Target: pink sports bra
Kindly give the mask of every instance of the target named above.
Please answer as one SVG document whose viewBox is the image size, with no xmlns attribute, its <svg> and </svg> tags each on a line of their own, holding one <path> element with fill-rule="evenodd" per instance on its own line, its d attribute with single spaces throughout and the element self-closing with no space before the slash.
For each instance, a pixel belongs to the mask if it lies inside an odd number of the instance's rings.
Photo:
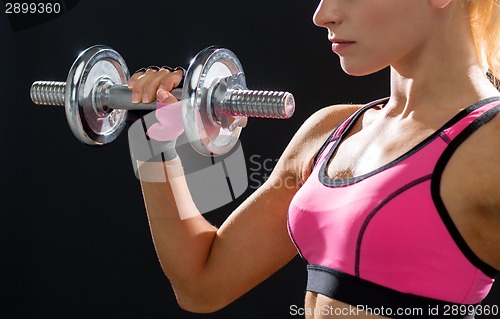
<svg viewBox="0 0 500 319">
<path fill-rule="evenodd" d="M 421 306 L 427 309 L 432 306 L 478 303 L 486 297 L 493 283 L 497 270 L 479 259 L 468 246 L 453 223 L 441 198 L 439 189 L 443 170 L 456 149 L 475 131 L 494 117 L 500 111 L 500 97 L 492 97 L 481 101 L 461 111 L 440 129 L 399 158 L 368 174 L 346 179 L 332 179 L 327 176 L 327 165 L 344 137 L 364 112 L 374 106 L 386 103 L 388 99 L 379 100 L 366 105 L 341 124 L 331 135 L 318 154 L 311 175 L 292 200 L 288 214 L 288 225 L 289 233 L 301 256 L 307 263 L 308 278 L 306 290 L 319 293 L 349 304 L 396 308 Z M 455 318 L 472 318 L 472 316 L 458 316 Z"/>
</svg>

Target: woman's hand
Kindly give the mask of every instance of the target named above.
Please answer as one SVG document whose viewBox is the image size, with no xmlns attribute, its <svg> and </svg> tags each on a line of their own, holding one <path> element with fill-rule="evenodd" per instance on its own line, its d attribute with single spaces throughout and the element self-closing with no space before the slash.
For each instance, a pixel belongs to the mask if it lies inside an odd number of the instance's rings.
<svg viewBox="0 0 500 319">
<path fill-rule="evenodd" d="M 178 101 L 170 92 L 175 88 L 183 81 L 184 71 L 180 68 L 173 69 L 171 70 L 165 67 L 160 68 L 150 67 L 149 68 L 140 70 L 133 74 L 128 83 L 128 87 L 132 92 L 132 103 L 151 103 L 156 101 L 168 104 Z"/>
<path fill-rule="evenodd" d="M 141 120 L 134 122 L 129 129 L 129 144 L 134 170 L 139 178 L 139 167 L 145 162 L 160 162 L 173 160 L 177 155 L 175 147 L 177 138 L 184 130 L 182 123 L 182 105 L 170 92 L 173 88 L 177 87 L 183 79 L 184 72 L 181 68 L 171 69 L 167 67 L 160 68 L 154 67 L 140 70 L 133 74 L 127 85 L 132 92 L 132 103 L 154 103 L 157 99 L 156 111 L 141 115 Z M 145 130 L 144 124 L 148 128 Z"/>
</svg>

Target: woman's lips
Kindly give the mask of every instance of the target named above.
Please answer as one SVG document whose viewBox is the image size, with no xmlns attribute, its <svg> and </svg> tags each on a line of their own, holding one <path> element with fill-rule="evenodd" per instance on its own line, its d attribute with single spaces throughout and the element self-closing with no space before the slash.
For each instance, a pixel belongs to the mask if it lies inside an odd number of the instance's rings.
<svg viewBox="0 0 500 319">
<path fill-rule="evenodd" d="M 350 47 L 357 42 L 353 41 L 336 39 L 333 39 L 329 41 L 333 42 L 332 43 L 332 50 L 336 53 L 342 52 L 343 51 Z"/>
</svg>

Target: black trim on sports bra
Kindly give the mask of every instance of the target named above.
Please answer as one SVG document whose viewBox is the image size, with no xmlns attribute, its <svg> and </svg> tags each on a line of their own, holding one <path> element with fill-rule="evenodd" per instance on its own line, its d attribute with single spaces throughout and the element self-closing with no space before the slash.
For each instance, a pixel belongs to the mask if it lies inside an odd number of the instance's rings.
<svg viewBox="0 0 500 319">
<path fill-rule="evenodd" d="M 343 122 L 337 126 L 329 136 L 325 142 L 323 144 L 320 149 L 316 154 L 313 161 L 312 168 L 313 169 L 315 168 L 318 161 L 320 157 L 326 148 L 331 142 L 339 138 L 333 138 L 340 127 L 344 122 Z"/>
<path fill-rule="evenodd" d="M 500 104 L 487 111 L 479 117 L 471 124 L 467 127 L 450 143 L 441 156 L 437 163 L 433 173 L 433 177 L 431 183 L 431 192 L 434 203 L 444 224 L 458 247 L 470 262 L 485 274 L 491 278 L 493 278 L 500 272 L 483 261 L 475 254 L 466 242 L 453 222 L 445 205 L 441 197 L 440 188 L 443 172 L 447 164 L 454 153 L 463 142 L 479 128 L 494 118 L 500 111 Z M 500 101 L 500 97 L 493 100 L 490 99 L 489 102 Z"/>
<path fill-rule="evenodd" d="M 319 151 L 314 158 L 312 168 L 314 169 L 315 166 L 320 157 L 326 148 L 330 143 L 338 138 L 335 139 L 333 138 L 336 134 L 342 125 L 347 121 L 352 121 L 357 115 L 357 113 L 362 113 L 366 110 L 381 104 L 386 104 L 389 99 L 390 98 L 386 97 L 369 103 L 364 106 L 355 112 L 349 117 L 343 121 L 338 125 L 335 128 L 323 144 Z"/>
<path fill-rule="evenodd" d="M 497 97 L 491 97 L 482 100 L 462 110 L 431 135 L 411 149 L 396 159 L 371 172 L 355 177 L 342 179 L 338 178 L 333 179 L 328 176 L 327 171 L 328 164 L 330 163 L 336 150 L 343 139 L 353 126 L 359 117 L 367 110 L 369 105 L 359 110 L 355 117 L 353 117 L 350 123 L 342 133 L 330 150 L 327 156 L 323 162 L 322 166 L 318 175 L 320 181 L 324 186 L 331 187 L 345 187 L 360 182 L 389 168 L 403 161 L 411 156 L 427 145 L 440 135 L 442 131 L 452 126 L 469 114 L 481 107 L 495 101 L 500 99 Z"/>
<path fill-rule="evenodd" d="M 473 319 L 474 315 L 454 316 L 449 312 L 449 316 L 444 316 L 444 311 L 453 307 L 460 307 L 460 305 L 439 300 L 400 292 L 368 281 L 324 266 L 316 265 L 308 265 L 307 291 L 316 292 L 336 300 L 349 304 L 354 307 L 363 306 L 379 310 L 383 307 L 389 316 L 388 307 L 392 313 L 391 318 L 430 318 L 429 309 L 439 309 L 439 314 L 436 318 L 444 317 L 450 318 Z M 411 309 L 414 311 L 419 308 L 422 310 L 422 315 L 411 314 L 407 316 L 397 315 L 397 309 Z"/>
</svg>

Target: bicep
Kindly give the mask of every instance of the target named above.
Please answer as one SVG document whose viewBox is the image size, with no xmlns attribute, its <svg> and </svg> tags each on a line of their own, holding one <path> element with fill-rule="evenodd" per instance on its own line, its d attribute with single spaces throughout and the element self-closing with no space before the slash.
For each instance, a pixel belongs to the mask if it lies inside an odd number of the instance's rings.
<svg viewBox="0 0 500 319">
<path fill-rule="evenodd" d="M 213 285 L 224 281 L 227 290 L 224 294 L 225 303 L 231 302 L 270 276 L 289 262 L 297 253 L 295 248 L 289 237 L 287 229 L 287 220 L 288 206 L 296 191 L 296 187 L 286 187 L 278 181 L 284 176 L 280 174 L 274 174 L 237 209 L 225 222 L 219 229 L 212 246 L 212 250 L 205 268 L 208 273 L 207 278 L 211 278 Z"/>
</svg>

